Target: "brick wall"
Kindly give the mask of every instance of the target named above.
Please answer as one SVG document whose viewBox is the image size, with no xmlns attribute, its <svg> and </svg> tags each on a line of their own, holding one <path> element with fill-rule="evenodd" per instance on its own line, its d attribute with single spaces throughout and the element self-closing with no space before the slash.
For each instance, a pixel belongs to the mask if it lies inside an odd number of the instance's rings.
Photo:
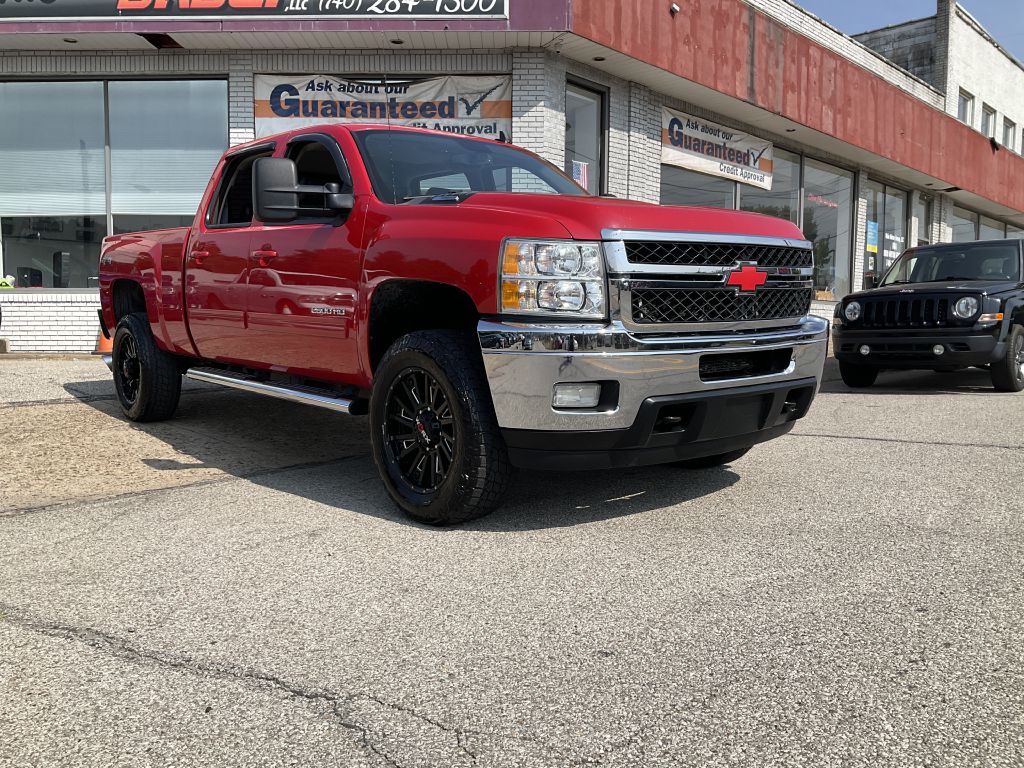
<svg viewBox="0 0 1024 768">
<path fill-rule="evenodd" d="M 83 290 L 79 292 L 67 291 L 52 292 L 38 291 L 0 291 L 0 338 L 8 339 L 11 352 L 88 353 L 95 351 L 99 330 L 97 311 L 100 306 L 98 291 Z"/>
<path fill-rule="evenodd" d="M 945 88 L 945 81 L 937 79 L 936 65 L 938 58 L 936 17 L 932 16 L 903 24 L 891 26 L 857 35 L 853 38 L 940 90 Z"/>
</svg>

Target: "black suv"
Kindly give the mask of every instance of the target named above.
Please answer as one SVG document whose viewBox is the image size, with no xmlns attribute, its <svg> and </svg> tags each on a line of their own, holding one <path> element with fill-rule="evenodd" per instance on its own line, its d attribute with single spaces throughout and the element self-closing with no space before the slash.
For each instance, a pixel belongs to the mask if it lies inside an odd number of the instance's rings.
<svg viewBox="0 0 1024 768">
<path fill-rule="evenodd" d="M 906 250 L 892 265 L 875 288 L 849 295 L 836 307 L 833 340 L 843 380 L 850 387 L 871 387 L 881 369 L 924 369 L 947 371 L 970 366 L 989 367 L 994 388 L 1004 391 L 1024 391 L 1024 240 L 1011 239 L 923 246 Z"/>
</svg>

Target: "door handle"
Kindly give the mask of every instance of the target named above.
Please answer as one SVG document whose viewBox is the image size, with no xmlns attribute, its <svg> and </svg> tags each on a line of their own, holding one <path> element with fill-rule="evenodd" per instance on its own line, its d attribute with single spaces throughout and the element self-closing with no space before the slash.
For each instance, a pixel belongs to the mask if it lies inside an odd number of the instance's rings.
<svg viewBox="0 0 1024 768">
<path fill-rule="evenodd" d="M 257 259 L 260 267 L 265 268 L 269 266 L 270 261 L 278 257 L 278 252 L 270 249 L 261 249 L 259 250 L 253 251 L 252 256 Z"/>
<path fill-rule="evenodd" d="M 196 266 L 202 266 L 203 261 L 210 256 L 209 251 L 201 250 L 193 250 L 190 255 L 192 260 Z"/>
</svg>

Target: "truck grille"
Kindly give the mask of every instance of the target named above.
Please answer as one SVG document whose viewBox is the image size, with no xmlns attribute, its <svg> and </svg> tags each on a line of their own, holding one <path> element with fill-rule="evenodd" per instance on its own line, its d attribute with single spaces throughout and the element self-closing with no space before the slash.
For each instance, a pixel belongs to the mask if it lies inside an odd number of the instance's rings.
<svg viewBox="0 0 1024 768">
<path fill-rule="evenodd" d="M 950 300 L 946 296 L 915 296 L 904 298 L 899 297 L 866 299 L 861 300 L 863 315 L 857 326 L 865 328 L 888 328 L 941 327 L 949 324 Z"/>
<path fill-rule="evenodd" d="M 740 262 L 756 262 L 759 267 L 786 267 L 805 268 L 813 266 L 813 253 L 805 248 L 721 243 L 638 241 L 625 242 L 627 258 L 630 263 L 649 265 L 682 266 L 732 266 Z"/>
<path fill-rule="evenodd" d="M 646 325 L 767 320 L 802 317 L 809 312 L 813 295 L 813 288 L 763 288 L 752 294 L 739 294 L 733 288 L 701 289 L 675 288 L 636 288 L 632 290 L 631 307 L 633 323 Z"/>
</svg>

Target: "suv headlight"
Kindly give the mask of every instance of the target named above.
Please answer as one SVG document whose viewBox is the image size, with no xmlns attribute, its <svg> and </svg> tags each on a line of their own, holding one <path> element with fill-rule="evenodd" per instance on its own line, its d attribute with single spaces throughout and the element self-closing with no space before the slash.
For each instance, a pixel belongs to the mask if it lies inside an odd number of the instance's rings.
<svg viewBox="0 0 1024 768">
<path fill-rule="evenodd" d="M 955 302 L 953 309 L 953 314 L 957 317 L 964 320 L 972 318 L 980 310 L 980 301 L 975 297 L 970 296 L 962 298 Z"/>
<path fill-rule="evenodd" d="M 860 319 L 862 312 L 862 305 L 857 301 L 851 301 L 846 306 L 843 313 L 845 317 L 845 319 L 851 322 L 855 322 Z"/>
<path fill-rule="evenodd" d="M 553 314 L 591 319 L 604 318 L 607 313 L 605 273 L 602 246 L 596 242 L 512 240 L 505 241 L 503 249 L 500 291 L 501 312 L 508 314 Z"/>
</svg>

